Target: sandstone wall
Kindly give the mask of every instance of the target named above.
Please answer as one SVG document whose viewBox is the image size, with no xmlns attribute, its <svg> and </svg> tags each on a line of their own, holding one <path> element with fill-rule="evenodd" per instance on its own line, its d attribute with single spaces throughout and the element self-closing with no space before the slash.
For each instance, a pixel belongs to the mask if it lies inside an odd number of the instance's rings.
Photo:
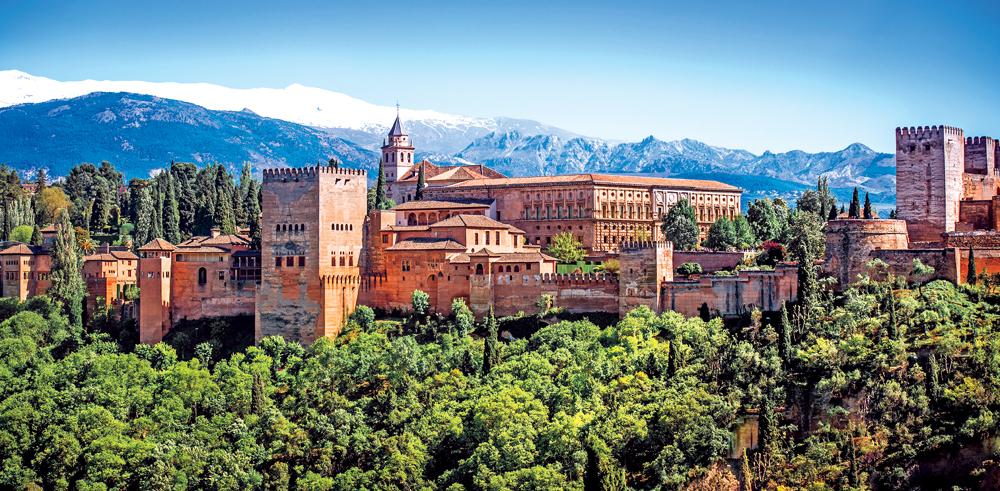
<svg viewBox="0 0 1000 491">
<path fill-rule="evenodd" d="M 618 313 L 618 279 L 615 275 L 573 274 L 568 275 L 550 274 L 512 274 L 492 274 L 493 302 L 496 315 L 513 315 L 519 312 L 532 313 L 537 311 L 536 303 L 541 296 L 547 294 L 553 297 L 555 306 L 574 313 L 597 312 Z"/>
<path fill-rule="evenodd" d="M 726 316 L 741 315 L 755 308 L 764 311 L 773 311 L 780 310 L 784 302 L 795 300 L 797 296 L 797 271 L 795 266 L 780 266 L 773 271 L 742 271 L 736 276 L 720 276 L 708 275 L 693 279 L 663 283 L 662 304 L 663 310 L 672 310 L 690 317 L 698 315 L 700 307 L 705 304 L 711 312 Z"/>
<path fill-rule="evenodd" d="M 662 284 L 673 280 L 674 259 L 671 242 L 654 242 L 652 243 L 631 243 L 622 245 L 622 250 L 619 256 L 619 276 L 620 286 L 619 313 L 623 315 L 634 308 L 643 305 L 656 312 L 662 310 L 661 298 Z"/>
<path fill-rule="evenodd" d="M 175 253 L 171 274 L 172 322 L 222 316 L 254 315 L 257 285 L 254 281 L 242 282 L 233 282 L 230 277 L 231 260 L 228 254 L 220 254 L 217 261 L 179 261 Z M 199 272 L 204 268 L 206 281 L 203 285 L 199 281 Z"/>
<path fill-rule="evenodd" d="M 956 248 L 936 248 L 931 249 L 885 250 L 878 250 L 873 252 L 873 256 L 886 262 L 893 274 L 909 278 L 913 269 L 912 264 L 914 259 L 919 259 L 925 264 L 933 268 L 934 272 L 932 279 L 943 279 L 955 282 L 959 282 L 960 261 L 961 257 Z"/>
<path fill-rule="evenodd" d="M 993 222 L 992 215 L 992 200 L 965 200 L 960 203 L 960 221 L 956 226 L 956 230 L 961 231 L 967 231 L 988 229 L 992 227 Z"/>
<path fill-rule="evenodd" d="M 886 249 L 904 249 L 908 248 L 907 230 L 908 224 L 901 220 L 877 219 L 871 220 L 855 219 L 828 220 L 826 227 L 825 269 L 837 279 L 839 289 L 856 280 L 858 275 L 866 272 L 866 265 L 874 256 L 874 251 Z"/>
</svg>

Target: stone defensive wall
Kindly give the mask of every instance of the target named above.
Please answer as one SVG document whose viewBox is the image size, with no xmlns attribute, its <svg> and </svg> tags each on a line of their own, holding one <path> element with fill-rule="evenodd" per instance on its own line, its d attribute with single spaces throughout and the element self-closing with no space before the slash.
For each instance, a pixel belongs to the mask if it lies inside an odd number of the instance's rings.
<svg viewBox="0 0 1000 491">
<path fill-rule="evenodd" d="M 872 258 L 877 258 L 887 263 L 892 274 L 909 278 L 913 269 L 913 260 L 917 259 L 934 269 L 934 274 L 931 279 L 942 279 L 954 282 L 964 281 L 964 277 L 960 278 L 959 273 L 962 269 L 962 256 L 957 248 L 931 248 L 927 249 L 879 250 L 873 251 Z M 862 267 L 862 272 L 866 271 Z"/>
<path fill-rule="evenodd" d="M 663 283 L 661 305 L 664 310 L 673 310 L 690 317 L 697 316 L 704 303 L 712 314 L 718 314 L 724 316 L 739 316 L 756 308 L 762 311 L 779 311 L 785 302 L 796 300 L 798 283 L 796 266 L 784 263 L 773 270 L 744 270 L 733 276 L 709 275 Z"/>
<path fill-rule="evenodd" d="M 341 167 L 334 167 L 328 166 L 313 166 L 297 168 L 295 167 L 286 167 L 267 169 L 262 169 L 262 178 L 264 183 L 273 182 L 281 182 L 289 180 L 309 180 L 316 179 L 319 174 L 329 174 L 349 176 L 356 176 L 367 177 L 367 171 L 362 169 L 356 169 Z"/>
<path fill-rule="evenodd" d="M 1000 273 L 1000 232 L 989 230 L 947 234 L 945 238 L 945 246 L 958 248 L 959 260 L 959 267 L 958 280 L 964 282 L 967 277 L 968 261 L 969 253 L 972 248 L 975 258 L 977 273 L 985 272 L 989 274 Z"/>
<path fill-rule="evenodd" d="M 837 279 L 839 289 L 856 280 L 858 274 L 866 273 L 866 264 L 873 256 L 874 251 L 885 250 L 906 250 L 908 246 L 907 229 L 906 222 L 902 220 L 884 219 L 840 219 L 828 221 L 826 227 L 826 245 L 825 260 L 826 270 Z"/>
<path fill-rule="evenodd" d="M 741 251 L 673 251 L 673 265 L 675 268 L 685 263 L 697 263 L 701 265 L 704 273 L 712 273 L 723 270 L 732 270 L 741 263 L 748 254 Z"/>
<path fill-rule="evenodd" d="M 552 295 L 555 306 L 575 313 L 598 312 L 618 313 L 619 280 L 617 275 L 607 274 L 552 274 L 530 275 L 495 274 L 488 276 L 471 277 L 473 290 L 491 288 L 494 308 L 496 315 L 514 315 L 520 311 L 531 312 L 536 309 L 535 304 L 542 295 Z M 488 305 L 475 305 L 474 311 L 481 309 L 488 309 Z"/>
</svg>

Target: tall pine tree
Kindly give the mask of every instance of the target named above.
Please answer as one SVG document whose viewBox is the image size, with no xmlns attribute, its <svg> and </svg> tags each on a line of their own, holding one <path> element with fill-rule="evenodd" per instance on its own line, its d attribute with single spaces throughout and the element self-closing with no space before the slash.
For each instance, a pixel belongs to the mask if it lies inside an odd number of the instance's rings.
<svg viewBox="0 0 1000 491">
<path fill-rule="evenodd" d="M 866 190 L 863 209 L 863 215 L 864 219 L 874 219 L 874 213 L 870 199 L 869 194 Z"/>
<path fill-rule="evenodd" d="M 56 224 L 56 235 L 52 250 L 52 263 L 50 275 L 51 283 L 48 294 L 62 306 L 64 311 L 72 325 L 78 328 L 82 328 L 83 303 L 86 293 L 85 285 L 82 276 L 82 262 L 79 253 L 74 229 L 67 211 L 63 209 Z"/>
</svg>

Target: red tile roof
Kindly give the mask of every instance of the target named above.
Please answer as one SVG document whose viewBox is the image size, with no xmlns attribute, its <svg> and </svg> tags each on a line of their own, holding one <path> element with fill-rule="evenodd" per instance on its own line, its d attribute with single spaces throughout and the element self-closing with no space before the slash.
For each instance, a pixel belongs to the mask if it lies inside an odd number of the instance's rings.
<svg viewBox="0 0 1000 491">
<path fill-rule="evenodd" d="M 170 243 L 161 238 L 157 238 L 138 248 L 139 251 L 148 251 L 152 250 L 159 251 L 171 251 L 176 249 L 176 247 Z"/>
<path fill-rule="evenodd" d="M 423 160 L 413 166 L 405 173 L 396 180 L 399 181 L 416 181 L 419 176 L 419 171 L 420 167 L 424 167 L 425 181 L 461 180 L 491 178 L 502 178 L 506 176 L 484 165 L 478 164 L 472 164 L 452 166 L 440 166 L 426 160 Z"/>
<path fill-rule="evenodd" d="M 48 252 L 44 247 L 25 244 L 23 243 L 17 243 L 6 248 L 0 251 L 0 255 L 38 255 L 47 254 Z"/>
<path fill-rule="evenodd" d="M 392 210 L 401 211 L 417 210 L 440 209 L 480 209 L 489 207 L 493 200 L 418 200 L 414 201 L 409 201 L 398 205 Z"/>
<path fill-rule="evenodd" d="M 430 225 L 431 228 L 452 227 L 485 228 L 496 228 L 507 229 L 515 233 L 525 233 L 525 232 L 511 225 L 503 223 L 488 217 L 481 215 L 456 215 Z"/>
<path fill-rule="evenodd" d="M 464 251 L 465 247 L 461 244 L 451 239 L 445 238 L 411 238 L 399 242 L 387 248 L 386 251 L 409 250 L 460 250 Z"/>
</svg>

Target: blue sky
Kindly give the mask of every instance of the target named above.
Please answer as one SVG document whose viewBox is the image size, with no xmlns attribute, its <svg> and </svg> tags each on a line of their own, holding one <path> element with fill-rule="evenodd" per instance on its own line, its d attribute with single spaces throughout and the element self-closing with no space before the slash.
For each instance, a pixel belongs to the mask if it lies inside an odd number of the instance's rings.
<svg viewBox="0 0 1000 491">
<path fill-rule="evenodd" d="M 44 2 L 0 0 L 0 66 L 61 80 L 96 79 L 209 82 L 236 87 L 283 87 L 295 82 L 342 92 L 370 101 L 477 116 L 505 116 L 535 119 L 586 135 L 633 141 L 651 134 L 661 139 L 694 138 L 712 144 L 756 151 L 835 150 L 857 141 L 883 151 L 893 151 L 894 126 L 944 123 L 964 127 L 967 133 L 1000 136 L 1000 10 L 995 2 L 853 1 L 722 2 L 456 1 L 452 2 L 206 1 L 137 2 L 131 1 Z"/>
</svg>

